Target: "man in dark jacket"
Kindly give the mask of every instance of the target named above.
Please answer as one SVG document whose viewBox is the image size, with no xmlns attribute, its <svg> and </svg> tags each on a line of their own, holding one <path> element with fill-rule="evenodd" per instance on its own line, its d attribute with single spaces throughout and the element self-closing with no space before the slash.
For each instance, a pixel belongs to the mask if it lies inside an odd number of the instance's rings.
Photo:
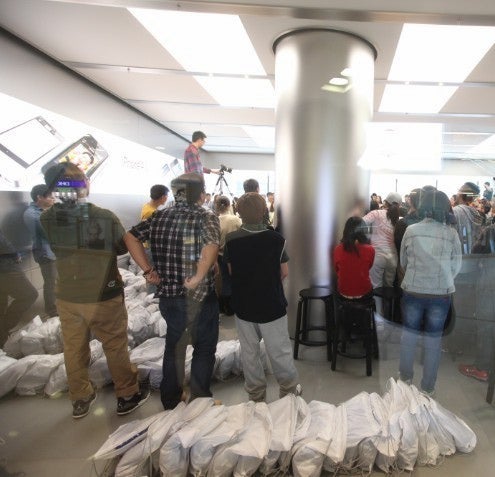
<svg viewBox="0 0 495 477">
<path fill-rule="evenodd" d="M 262 401 L 266 400 L 266 389 L 267 383 L 261 358 L 260 341 L 264 339 L 265 347 L 275 377 L 280 387 L 279 397 L 291 393 L 301 395 L 298 373 L 293 361 L 291 344 L 288 332 L 286 311 L 287 303 L 283 289 L 282 281 L 288 274 L 288 258 L 285 252 L 285 240 L 279 233 L 267 228 L 263 221 L 266 204 L 264 200 L 258 193 L 250 192 L 242 196 L 238 201 L 238 210 L 243 222 L 242 228 L 227 235 L 224 251 L 224 257 L 228 264 L 232 278 L 232 296 L 231 305 L 234 311 L 241 351 L 241 358 L 245 380 L 245 388 L 251 401 Z"/>
</svg>

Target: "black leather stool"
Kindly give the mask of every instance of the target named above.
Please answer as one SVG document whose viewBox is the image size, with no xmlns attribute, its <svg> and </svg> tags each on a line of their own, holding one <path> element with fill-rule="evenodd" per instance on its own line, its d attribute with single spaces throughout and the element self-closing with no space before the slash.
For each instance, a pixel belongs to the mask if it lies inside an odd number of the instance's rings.
<svg viewBox="0 0 495 477">
<path fill-rule="evenodd" d="M 401 288 L 391 287 L 386 286 L 373 289 L 373 295 L 382 298 L 383 302 L 383 310 L 384 318 L 392 322 L 401 323 L 402 321 L 400 314 L 400 310 L 398 306 L 399 305 L 402 292 Z M 381 314 L 381 309 L 377 311 Z"/>
<path fill-rule="evenodd" d="M 297 312 L 294 352 L 294 359 L 298 359 L 299 344 L 307 346 L 327 346 L 327 360 L 331 361 L 332 333 L 333 323 L 331 317 L 332 313 L 331 306 L 331 298 L 332 294 L 330 288 L 322 287 L 312 287 L 300 291 Z M 309 310 L 309 303 L 313 300 L 322 300 L 325 305 L 325 325 L 314 326 L 310 324 L 308 312 Z M 313 340 L 309 339 L 309 331 L 322 331 L 326 333 L 326 340 Z"/>
<path fill-rule="evenodd" d="M 356 301 L 348 300 L 336 294 L 334 294 L 335 326 L 333 333 L 333 339 L 331 367 L 333 371 L 336 369 L 337 354 L 345 357 L 352 358 L 366 358 L 366 375 L 371 377 L 372 371 L 372 358 L 378 358 L 378 341 L 374 316 L 375 306 L 373 296 L 362 301 Z M 364 341 L 365 354 L 350 354 L 346 352 L 346 347 L 348 336 L 354 334 Z"/>
</svg>

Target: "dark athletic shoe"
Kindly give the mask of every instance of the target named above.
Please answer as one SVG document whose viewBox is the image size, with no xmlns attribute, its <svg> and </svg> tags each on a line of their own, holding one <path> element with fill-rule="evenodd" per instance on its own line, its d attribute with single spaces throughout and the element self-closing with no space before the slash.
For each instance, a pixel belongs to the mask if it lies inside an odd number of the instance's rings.
<svg viewBox="0 0 495 477">
<path fill-rule="evenodd" d="M 86 416 L 89 412 L 91 406 L 97 398 L 96 392 L 92 392 L 94 393 L 87 398 L 74 401 L 72 402 L 73 408 L 73 418 L 78 419 Z"/>
<path fill-rule="evenodd" d="M 124 398 L 122 397 L 118 398 L 117 407 L 117 415 L 125 415 L 130 413 L 139 407 L 146 402 L 150 395 L 150 388 L 148 383 L 140 383 L 140 391 L 135 394 L 129 398 Z"/>
</svg>

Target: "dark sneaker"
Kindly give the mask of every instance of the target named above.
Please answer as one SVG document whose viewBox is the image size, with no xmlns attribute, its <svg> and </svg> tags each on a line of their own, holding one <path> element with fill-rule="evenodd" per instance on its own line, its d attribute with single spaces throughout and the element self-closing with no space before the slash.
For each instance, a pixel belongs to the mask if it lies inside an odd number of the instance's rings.
<svg viewBox="0 0 495 477">
<path fill-rule="evenodd" d="M 93 404 L 97 396 L 95 391 L 92 395 L 87 398 L 77 400 L 72 402 L 73 408 L 73 418 L 78 419 L 86 416 L 89 412 L 91 405 Z"/>
<path fill-rule="evenodd" d="M 435 394 L 435 390 L 428 391 L 421 389 L 421 391 L 420 392 L 430 398 L 434 398 L 436 393 Z"/>
<path fill-rule="evenodd" d="M 125 415 L 130 413 L 139 407 L 146 402 L 150 395 L 150 388 L 148 383 L 140 383 L 140 391 L 135 394 L 129 398 L 124 398 L 122 397 L 118 398 L 117 407 L 117 415 Z"/>
</svg>

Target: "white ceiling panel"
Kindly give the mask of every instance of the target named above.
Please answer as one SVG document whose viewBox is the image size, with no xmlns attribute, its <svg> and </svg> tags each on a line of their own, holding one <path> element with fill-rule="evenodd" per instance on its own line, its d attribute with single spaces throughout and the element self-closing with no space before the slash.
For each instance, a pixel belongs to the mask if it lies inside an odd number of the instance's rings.
<svg viewBox="0 0 495 477">
<path fill-rule="evenodd" d="M 481 86 L 460 87 L 440 112 L 447 113 L 481 114 L 493 115 L 495 102 L 495 82 L 490 86 Z M 491 117 L 491 122 L 495 123 L 495 117 Z"/>
<path fill-rule="evenodd" d="M 126 7 L 146 7 L 201 12 L 239 14 L 244 27 L 270 80 L 274 81 L 274 57 L 272 46 L 275 39 L 288 30 L 314 26 L 332 28 L 354 33 L 369 41 L 378 50 L 375 66 L 374 111 L 373 122 L 436 122 L 444 124 L 443 151 L 446 158 L 467 157 L 472 146 L 495 132 L 495 47 L 492 47 L 438 114 L 379 113 L 378 109 L 386 85 L 391 83 L 388 78 L 394 55 L 404 23 L 416 23 L 495 26 L 495 1 L 466 2 L 462 0 L 427 2 L 411 2 L 392 0 L 284 0 L 266 0 L 262 2 L 249 0 L 186 1 L 178 3 L 171 0 L 0 0 L 0 25 L 7 30 L 174 131 L 189 141 L 193 130 L 203 129 L 210 139 L 204 149 L 225 151 L 266 152 L 241 126 L 275 126 L 275 113 L 273 109 L 220 107 L 193 77 L 192 72 L 187 72 L 129 12 Z M 200 42 L 196 54 L 202 54 Z"/>
<path fill-rule="evenodd" d="M 216 104 L 213 99 L 199 84 L 191 75 L 167 73 L 162 74 L 142 73 L 136 73 L 121 71 L 115 71 L 111 69 L 77 68 L 78 72 L 102 87 L 111 91 L 122 99 L 130 101 L 136 100 L 145 101 L 202 104 Z"/>
<path fill-rule="evenodd" d="M 0 5 L 0 23 L 13 33 L 60 61 L 86 62 L 99 64 L 182 69 L 175 60 L 136 20 L 125 8 L 119 8 L 71 3 L 31 0 L 1 0 Z"/>
<path fill-rule="evenodd" d="M 135 104 L 144 112 L 155 119 L 162 122 L 177 122 L 190 123 L 192 119 L 197 122 L 204 124 L 221 125 L 263 125 L 270 126 L 274 124 L 274 111 L 267 109 L 266 110 L 246 108 L 242 109 L 238 108 L 224 108 L 217 106 L 201 106 L 184 104 L 142 103 L 142 104 L 130 102 L 134 107 Z"/>
</svg>

